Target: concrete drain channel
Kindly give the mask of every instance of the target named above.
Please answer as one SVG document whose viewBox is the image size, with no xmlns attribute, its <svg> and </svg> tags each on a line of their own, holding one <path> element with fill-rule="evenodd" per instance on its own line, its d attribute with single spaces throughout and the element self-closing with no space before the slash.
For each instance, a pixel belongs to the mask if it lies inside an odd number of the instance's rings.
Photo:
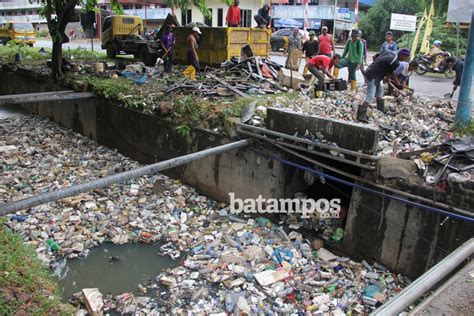
<svg viewBox="0 0 474 316">
<path fill-rule="evenodd" d="M 137 215 L 158 216 L 163 226 L 162 235 L 156 236 L 147 233 L 141 219 L 127 218 L 126 224 L 135 228 L 134 233 L 142 243 L 131 243 L 118 232 L 112 241 L 102 238 L 98 245 L 87 250 L 85 258 L 55 261 L 52 265 L 65 301 L 73 297 L 76 303 L 83 302 L 89 313 L 111 312 L 124 314 L 139 313 L 151 314 L 161 312 L 182 313 L 187 310 L 204 313 L 234 312 L 248 314 L 275 312 L 285 314 L 297 312 L 368 313 L 380 308 L 377 314 L 401 312 L 460 265 L 472 254 L 474 246 L 472 239 L 451 253 L 444 253 L 445 259 L 433 256 L 430 269 L 401 260 L 400 253 L 410 253 L 410 245 L 397 245 L 399 258 L 393 259 L 384 236 L 389 227 L 376 236 L 385 240 L 372 248 L 367 244 L 367 235 L 355 231 L 365 217 L 358 212 L 362 202 L 375 201 L 372 196 L 379 195 L 378 199 L 392 201 L 386 204 L 385 212 L 392 207 L 389 203 L 397 203 L 407 209 L 416 208 L 419 212 L 436 214 L 441 219 L 450 218 L 463 232 L 473 220 L 469 212 L 407 192 L 374 183 L 356 174 L 375 171 L 374 163 L 379 157 L 353 150 L 315 143 L 280 132 L 236 124 L 236 133 L 249 139 L 227 141 L 183 155 L 64 188 L 1 204 L 0 215 L 9 217 L 13 226 L 29 220 L 24 210 L 38 210 L 45 204 L 101 190 L 117 183 L 127 183 L 170 170 L 186 170 L 188 164 L 198 163 L 201 170 L 189 169 L 198 176 L 207 177 L 202 169 L 212 169 L 209 160 L 219 164 L 224 158 L 231 173 L 240 176 L 234 183 L 247 193 L 258 189 L 259 178 L 252 170 L 250 184 L 240 184 L 248 175 L 237 162 L 254 158 L 255 171 L 268 166 L 275 182 L 283 188 L 277 195 L 285 195 L 286 181 L 301 189 L 302 178 L 306 183 L 307 194 L 299 197 L 316 197 L 329 180 L 336 191 L 343 191 L 346 197 L 342 210 L 346 214 L 336 230 L 315 229 L 319 235 L 309 233 L 305 228 L 317 227 L 311 221 L 323 226 L 324 219 L 295 220 L 295 215 L 271 216 L 259 214 L 235 216 L 226 206 L 218 207 L 207 198 L 207 209 L 196 192 L 191 208 L 186 205 L 193 196 L 190 189 L 184 203 L 172 206 L 163 203 L 149 208 L 140 206 Z M 413 267 L 412 279 L 421 276 L 425 286 L 402 275 Z M 374 257 L 385 263 L 403 274 L 392 273 Z M 361 141 L 370 148 L 365 131 L 361 131 Z M 221 189 L 228 192 L 233 183 L 226 180 Z M 184 195 L 182 186 L 172 193 L 178 196 Z M 151 213 L 161 208 L 169 210 L 158 215 Z M 210 191 L 196 180 L 196 188 Z M 310 154 L 314 154 L 325 161 L 314 160 Z M 217 187 L 221 176 L 214 174 Z M 70 97 L 90 98 L 89 94 Z M 54 240 L 47 248 L 54 251 Z M 122 216 L 117 212 L 108 216 Z M 33 96 L 24 95 L 27 100 Z M 156 185 L 150 181 L 150 188 Z"/>
</svg>

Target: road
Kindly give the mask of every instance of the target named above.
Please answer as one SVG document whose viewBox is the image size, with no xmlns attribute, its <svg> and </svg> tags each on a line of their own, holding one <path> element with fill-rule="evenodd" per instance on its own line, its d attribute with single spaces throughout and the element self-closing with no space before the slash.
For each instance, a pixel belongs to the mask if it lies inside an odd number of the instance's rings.
<svg viewBox="0 0 474 316">
<path fill-rule="evenodd" d="M 427 76 L 420 76 L 413 74 L 410 80 L 411 87 L 415 89 L 416 94 L 424 95 L 443 98 L 445 94 L 451 93 L 452 89 L 452 79 Z M 73 49 L 78 48 L 91 49 L 91 44 L 90 40 L 77 40 L 64 44 L 62 48 L 66 49 L 70 48 Z M 281 53 L 274 53 L 272 52 L 269 57 L 276 62 L 283 65 L 285 64 L 286 57 Z M 44 39 L 39 39 L 35 45 L 39 47 L 45 47 L 52 48 L 52 41 Z M 106 52 L 101 49 L 99 41 L 95 40 L 93 44 L 94 51 Z M 359 85 L 364 85 L 364 80 L 360 71 L 357 74 L 357 80 Z M 348 78 L 347 69 L 341 69 L 339 76 L 341 78 Z M 459 90 L 455 92 L 453 99 L 457 101 Z M 342 48 L 337 48 L 335 52 L 342 54 Z M 370 52 L 368 60 L 371 61 L 374 53 Z M 302 72 L 305 64 L 302 60 L 300 71 Z"/>
</svg>

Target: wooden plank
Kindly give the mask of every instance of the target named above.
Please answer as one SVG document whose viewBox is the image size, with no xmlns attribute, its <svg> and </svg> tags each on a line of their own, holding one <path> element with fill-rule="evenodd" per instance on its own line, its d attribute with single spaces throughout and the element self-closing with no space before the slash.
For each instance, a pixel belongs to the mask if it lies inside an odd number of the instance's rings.
<svg viewBox="0 0 474 316">
<path fill-rule="evenodd" d="M 94 94 L 89 92 L 60 91 L 55 91 L 51 92 L 33 93 L 26 94 L 22 94 L 6 95 L 0 96 L 0 105 L 11 104 L 18 104 L 35 102 L 52 101 L 56 101 L 69 100 L 90 98 L 94 97 Z"/>
<path fill-rule="evenodd" d="M 225 81 L 218 77 L 213 74 L 208 73 L 207 75 L 211 78 L 215 80 L 226 87 L 231 90 L 236 94 L 246 98 L 249 98 L 250 96 L 242 92 L 231 85 Z"/>
</svg>

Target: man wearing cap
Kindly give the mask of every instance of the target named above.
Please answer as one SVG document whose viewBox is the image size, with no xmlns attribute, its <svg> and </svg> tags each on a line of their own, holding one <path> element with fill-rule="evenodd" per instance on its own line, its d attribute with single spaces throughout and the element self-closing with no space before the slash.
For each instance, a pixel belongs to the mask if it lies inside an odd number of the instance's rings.
<svg viewBox="0 0 474 316">
<path fill-rule="evenodd" d="M 233 5 L 229 6 L 226 17 L 226 22 L 228 27 L 239 27 L 241 22 L 240 8 L 239 7 L 240 2 L 239 0 L 235 0 Z"/>
<path fill-rule="evenodd" d="M 258 11 L 257 15 L 254 16 L 254 18 L 256 22 L 258 27 L 261 28 L 269 27 L 271 23 L 270 11 L 270 7 L 266 2 L 263 7 L 260 9 Z"/>
<path fill-rule="evenodd" d="M 347 67 L 349 75 L 348 78 L 351 87 L 351 91 L 355 91 L 357 86 L 356 71 L 359 70 L 363 60 L 364 48 L 362 41 L 359 38 L 359 31 L 355 28 L 351 33 L 351 39 L 346 42 L 345 48 L 341 59 L 338 65 L 337 64 L 334 71 L 334 75 L 337 79 L 339 69 Z"/>
<path fill-rule="evenodd" d="M 396 52 L 398 49 L 396 42 L 393 39 L 393 34 L 391 31 L 387 31 L 386 34 L 386 40 L 381 46 L 380 51 L 381 53 L 388 50 L 391 51 Z"/>
<path fill-rule="evenodd" d="M 197 40 L 198 40 L 201 33 L 200 29 L 196 26 L 194 26 L 191 33 L 189 34 L 187 39 L 188 49 L 187 53 L 188 65 L 192 66 L 196 69 L 194 70 L 199 73 L 200 70 L 199 59 L 197 52 L 198 44 Z"/>
<path fill-rule="evenodd" d="M 303 52 L 305 55 L 306 64 L 307 64 L 309 60 L 319 54 L 319 45 L 318 41 L 315 40 L 315 33 L 312 29 L 309 33 L 309 40 L 304 43 L 303 46 Z M 308 70 L 305 66 L 304 73 L 306 74 Z"/>
<path fill-rule="evenodd" d="M 329 57 L 331 57 L 333 52 L 335 52 L 334 46 L 334 42 L 332 36 L 328 33 L 328 29 L 327 26 L 323 26 L 322 29 L 322 34 L 318 36 L 319 48 L 319 54 L 321 55 L 325 55 Z"/>
<path fill-rule="evenodd" d="M 385 76 L 391 75 L 392 82 L 397 86 L 401 86 L 397 77 L 395 70 L 399 67 L 400 61 L 406 61 L 409 59 L 410 49 L 404 48 L 398 52 L 398 54 L 389 50 L 385 51 L 378 56 L 373 63 L 369 66 L 365 72 L 365 76 L 367 81 L 367 93 L 363 103 L 358 107 L 357 116 L 357 120 L 364 122 L 368 122 L 367 110 L 375 96 L 377 103 L 377 109 L 385 113 L 385 110 L 383 96 L 383 86 L 382 82 Z"/>
</svg>

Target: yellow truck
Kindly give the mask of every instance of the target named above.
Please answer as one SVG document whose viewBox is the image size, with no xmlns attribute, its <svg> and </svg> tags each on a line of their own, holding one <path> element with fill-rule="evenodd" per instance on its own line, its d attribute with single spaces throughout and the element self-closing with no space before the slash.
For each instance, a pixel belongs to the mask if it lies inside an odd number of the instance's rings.
<svg viewBox="0 0 474 316">
<path fill-rule="evenodd" d="M 113 15 L 105 18 L 102 25 L 101 40 L 101 45 L 102 49 L 106 49 L 108 58 L 113 58 L 117 55 L 122 54 L 132 54 L 147 65 L 153 65 L 159 55 L 160 45 L 155 39 L 146 37 L 144 33 L 144 28 L 142 19 L 136 16 L 124 15 Z"/>
<path fill-rule="evenodd" d="M 6 23 L 0 24 L 0 40 L 5 46 L 8 42 L 21 43 L 26 44 L 32 47 L 36 40 L 34 28 L 32 24 L 27 22 L 18 22 L 12 21 Z"/>
</svg>

